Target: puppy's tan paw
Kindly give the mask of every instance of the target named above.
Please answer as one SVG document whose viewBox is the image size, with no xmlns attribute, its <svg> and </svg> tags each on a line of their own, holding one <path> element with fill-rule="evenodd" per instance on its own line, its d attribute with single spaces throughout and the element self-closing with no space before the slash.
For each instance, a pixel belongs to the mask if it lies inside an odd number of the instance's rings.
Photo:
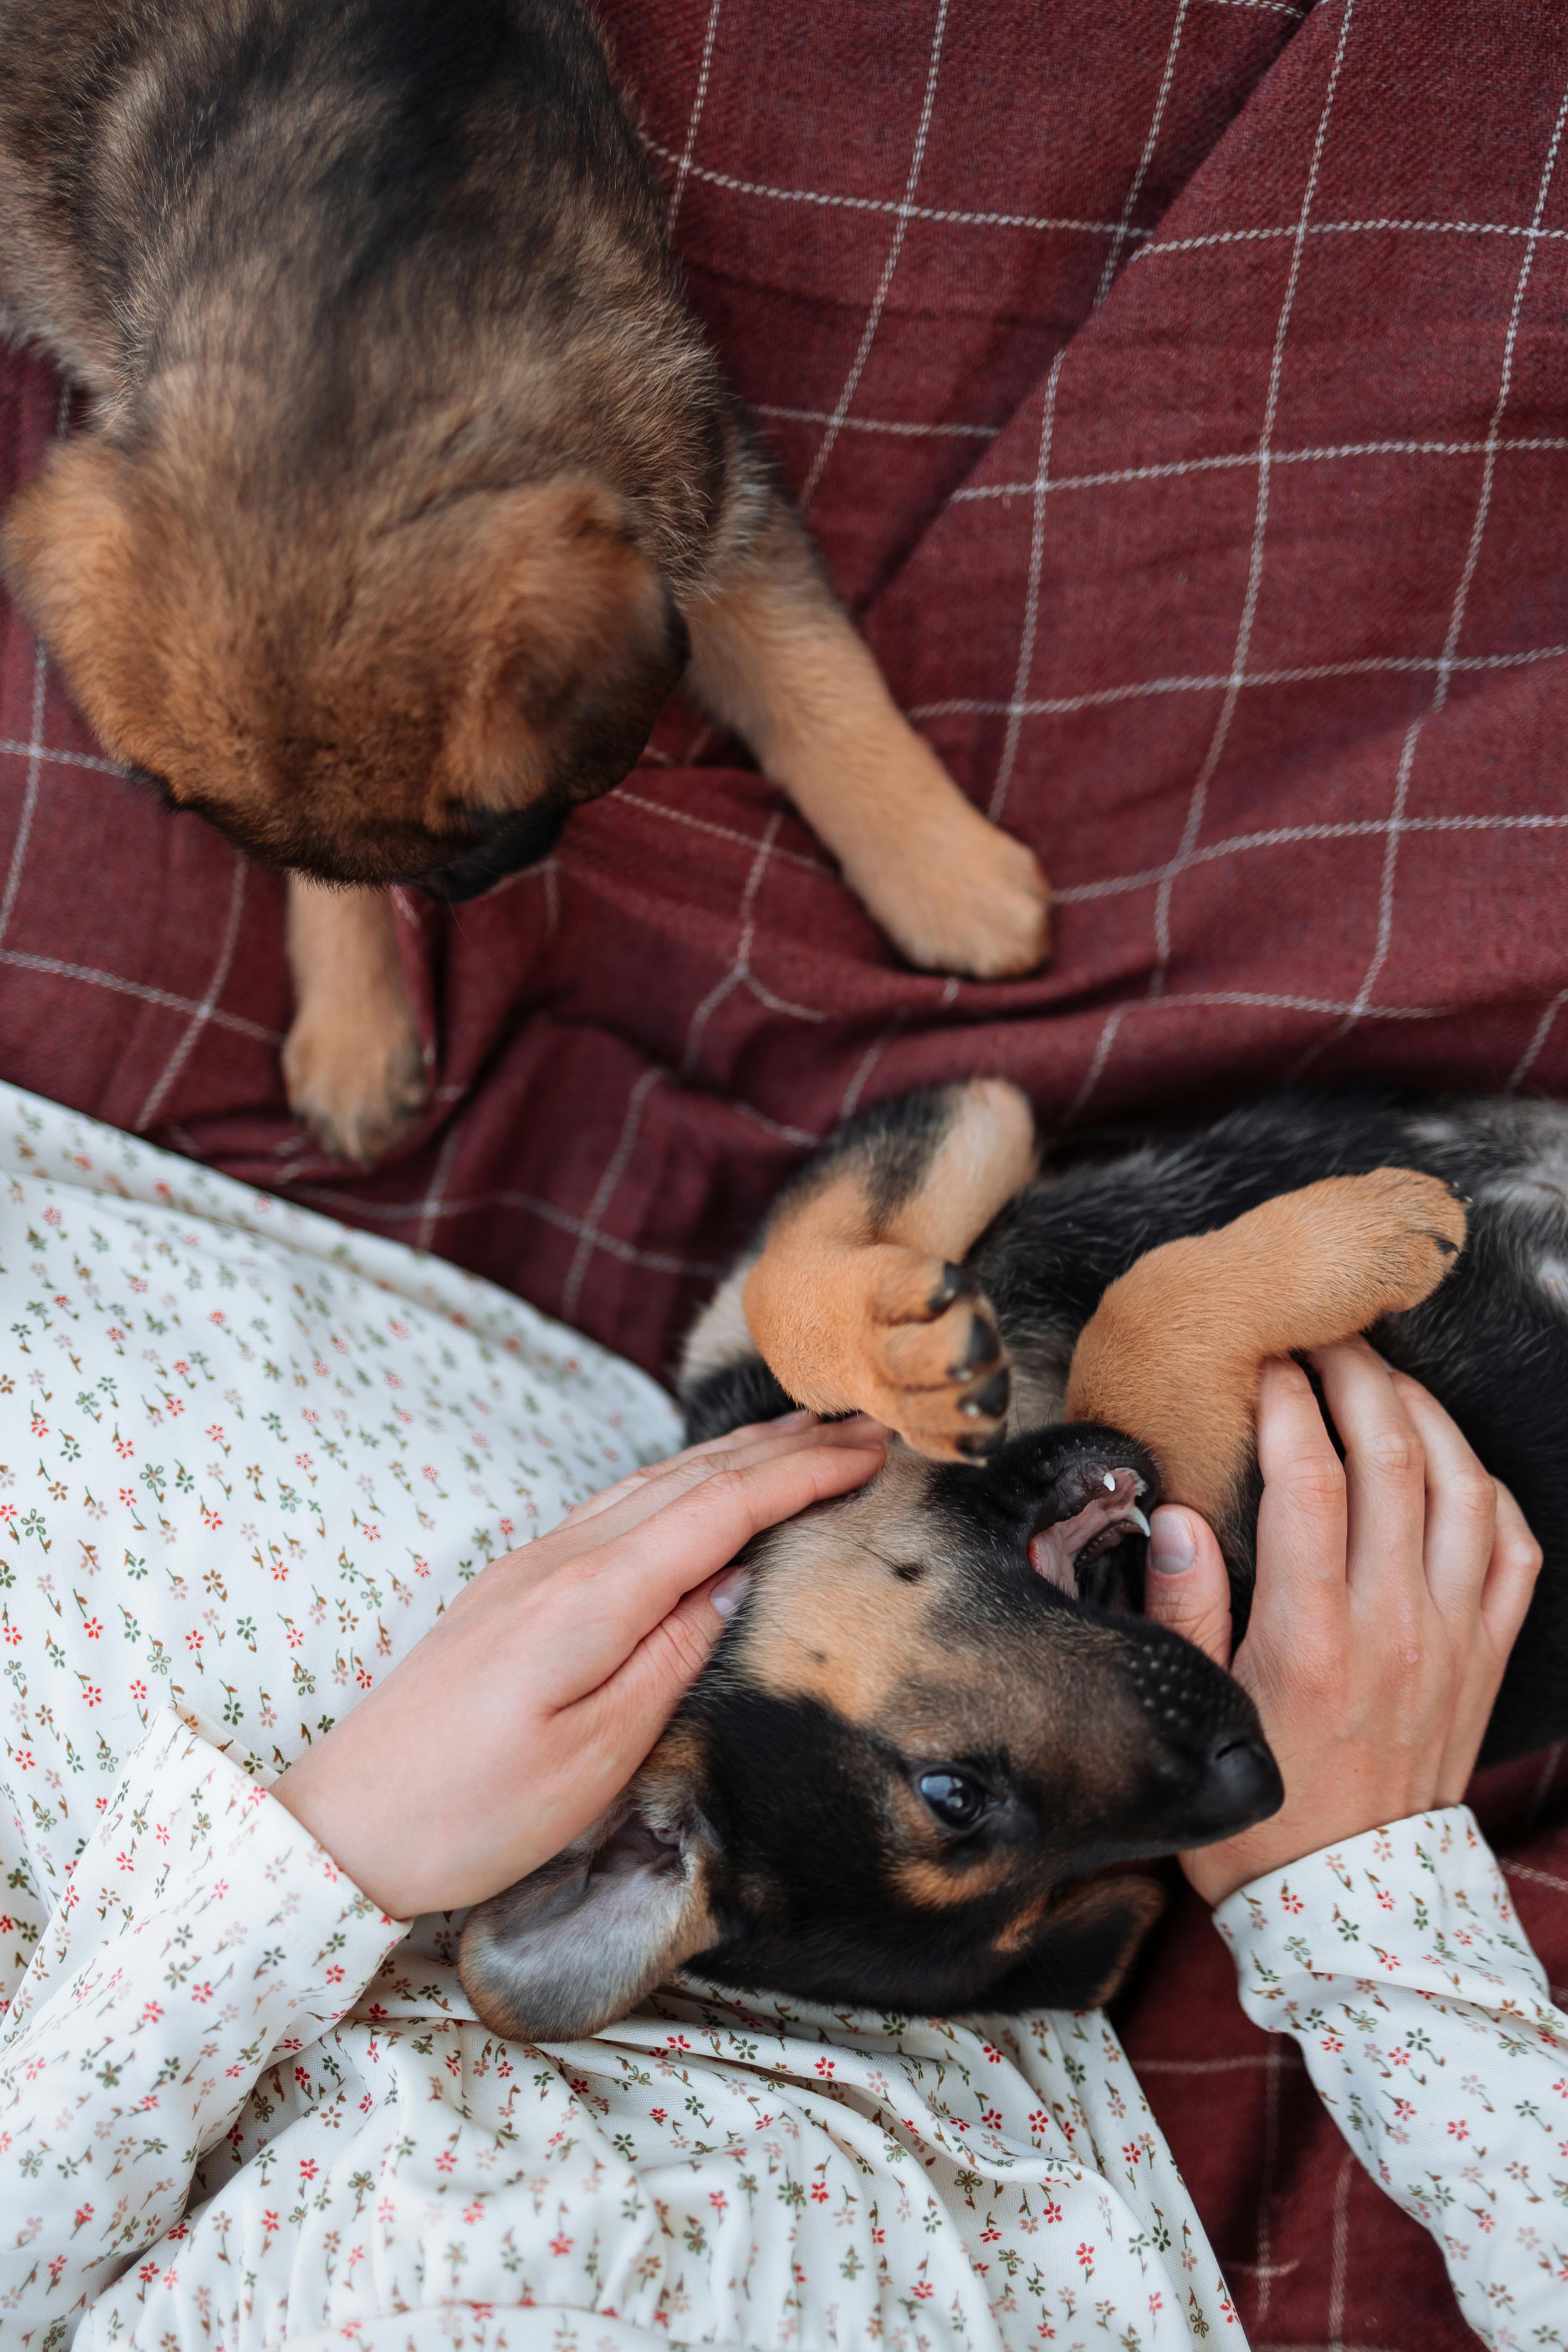
<svg viewBox="0 0 1568 2352">
<path fill-rule="evenodd" d="M 863 890 L 868 904 L 903 953 L 917 966 L 988 981 L 1020 976 L 1038 967 L 1049 954 L 1049 887 L 1032 853 L 1020 842 L 987 822 L 955 795 L 955 804 L 940 828 L 924 829 L 904 841 L 888 840 Z"/>
<path fill-rule="evenodd" d="M 428 1086 L 418 1034 L 407 1004 L 374 1003 L 327 1008 L 306 1006 L 297 1017 L 283 1048 L 282 1067 L 290 1108 L 326 1151 L 336 1158 L 363 1166 L 384 1156 L 402 1141 L 428 1098 Z"/>
<path fill-rule="evenodd" d="M 982 1460 L 1005 1440 L 1011 1381 L 1009 1361 L 993 1310 L 964 1269 L 916 1250 L 888 1244 L 864 1253 L 866 1285 L 852 1390 L 866 1408 L 894 1428 L 912 1449 L 938 1460 Z"/>
<path fill-rule="evenodd" d="M 1344 1181 L 1354 1204 L 1344 1235 L 1345 1269 L 1350 1281 L 1363 1295 L 1362 1326 L 1383 1316 L 1406 1310 L 1419 1305 L 1438 1286 L 1466 1241 L 1468 1223 L 1465 1208 L 1440 1178 L 1391 1166 Z"/>
</svg>

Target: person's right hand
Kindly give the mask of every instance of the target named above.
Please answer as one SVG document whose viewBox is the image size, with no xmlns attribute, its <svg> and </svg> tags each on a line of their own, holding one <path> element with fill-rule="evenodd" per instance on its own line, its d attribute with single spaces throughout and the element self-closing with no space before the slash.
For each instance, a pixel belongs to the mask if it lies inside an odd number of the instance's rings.
<svg viewBox="0 0 1568 2352">
<path fill-rule="evenodd" d="M 393 1918 L 472 1905 L 516 1882 L 563 1849 L 605 1810 L 640 1766 L 739 1604 L 742 1573 L 721 1573 L 753 1534 L 820 1501 L 860 1486 L 882 1466 L 889 1432 L 863 1417 L 826 1425 L 799 1412 L 735 1432 L 627 1479 L 574 1509 L 558 1528 L 487 1565 L 390 1674 L 281 1775 L 271 1790 L 368 1896 Z"/>
<path fill-rule="evenodd" d="M 1256 1591 L 1247 1633 L 1232 1663 L 1228 1582 L 1215 1538 L 1195 1511 L 1164 1506 L 1154 1514 L 1146 1590 L 1147 1614 L 1194 1640 L 1249 1690 L 1285 1781 L 1286 1802 L 1275 1815 L 1237 1836 L 1182 1856 L 1184 1870 L 1205 1899 L 1215 1904 L 1249 1880 L 1371 1828 L 1463 1798 L 1510 1650 L 1529 1604 L 1542 1555 L 1509 1490 L 1489 1476 L 1450 1417 L 1417 1382 L 1392 1370 L 1363 1340 L 1351 1340 L 1312 1355 L 1346 1456 L 1342 1466 L 1306 1377 L 1295 1363 L 1271 1362 L 1262 1371 L 1257 1428 L 1264 1489 L 1258 1532 Z"/>
</svg>

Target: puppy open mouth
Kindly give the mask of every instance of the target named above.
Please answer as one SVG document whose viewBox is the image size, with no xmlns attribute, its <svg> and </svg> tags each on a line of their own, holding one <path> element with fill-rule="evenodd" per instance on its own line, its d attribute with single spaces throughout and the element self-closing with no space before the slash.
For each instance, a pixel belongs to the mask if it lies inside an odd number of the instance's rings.
<svg viewBox="0 0 1568 2352">
<path fill-rule="evenodd" d="M 1129 1467 L 1105 1468 L 1081 1507 L 1073 1515 L 1039 1527 L 1027 1540 L 1028 1561 L 1036 1572 L 1070 1596 L 1079 1598 L 1079 1571 L 1135 1533 L 1147 1538 L 1151 1532 L 1149 1520 L 1139 1505 L 1146 1482 Z"/>
</svg>

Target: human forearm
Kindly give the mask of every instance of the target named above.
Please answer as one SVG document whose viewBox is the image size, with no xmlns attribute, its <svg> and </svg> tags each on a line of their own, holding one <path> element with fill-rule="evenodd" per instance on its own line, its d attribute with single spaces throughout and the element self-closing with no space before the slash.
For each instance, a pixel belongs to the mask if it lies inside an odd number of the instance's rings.
<svg viewBox="0 0 1568 2352">
<path fill-rule="evenodd" d="M 1437 2240 L 1465 2317 L 1486 2342 L 1568 2346 L 1568 2223 L 1561 2187 L 1568 2127 L 1568 2020 L 1552 2005 L 1544 1976 L 1521 1929 L 1500 1872 L 1467 1808 L 1454 1807 L 1399 1821 L 1300 1860 L 1238 1890 L 1215 1914 L 1237 1958 L 1242 2003 L 1258 2023 L 1296 2040 L 1318 2092 L 1368 2172 Z"/>
<path fill-rule="evenodd" d="M 0 2341 L 52 2352 L 91 2297 L 178 2219 L 198 2157 L 222 2135 L 260 2071 L 282 2049 L 306 2046 L 350 2006 L 403 1929 L 371 1905 L 281 1805 L 168 1712 L 156 1717 L 127 1767 L 120 1792 L 86 1847 L 5 2022 L 0 2046 Z"/>
</svg>

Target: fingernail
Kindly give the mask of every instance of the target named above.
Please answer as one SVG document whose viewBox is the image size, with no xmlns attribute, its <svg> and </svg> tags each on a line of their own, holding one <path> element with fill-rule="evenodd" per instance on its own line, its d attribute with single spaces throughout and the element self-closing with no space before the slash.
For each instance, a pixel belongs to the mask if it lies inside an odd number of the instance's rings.
<svg viewBox="0 0 1568 2352">
<path fill-rule="evenodd" d="M 739 1612 L 751 1580 L 751 1572 L 743 1569 L 735 1569 L 727 1573 L 713 1588 L 710 1595 L 710 1605 L 721 1617 L 729 1620 Z"/>
<path fill-rule="evenodd" d="M 773 1417 L 772 1425 L 783 1428 L 803 1425 L 816 1417 L 811 1410 L 806 1408 L 795 1408 Z"/>
<path fill-rule="evenodd" d="M 1153 1515 L 1148 1557 L 1148 1566 L 1162 1575 L 1175 1576 L 1189 1570 L 1195 1560 L 1195 1547 L 1188 1520 L 1184 1512 L 1163 1508 Z"/>
</svg>

